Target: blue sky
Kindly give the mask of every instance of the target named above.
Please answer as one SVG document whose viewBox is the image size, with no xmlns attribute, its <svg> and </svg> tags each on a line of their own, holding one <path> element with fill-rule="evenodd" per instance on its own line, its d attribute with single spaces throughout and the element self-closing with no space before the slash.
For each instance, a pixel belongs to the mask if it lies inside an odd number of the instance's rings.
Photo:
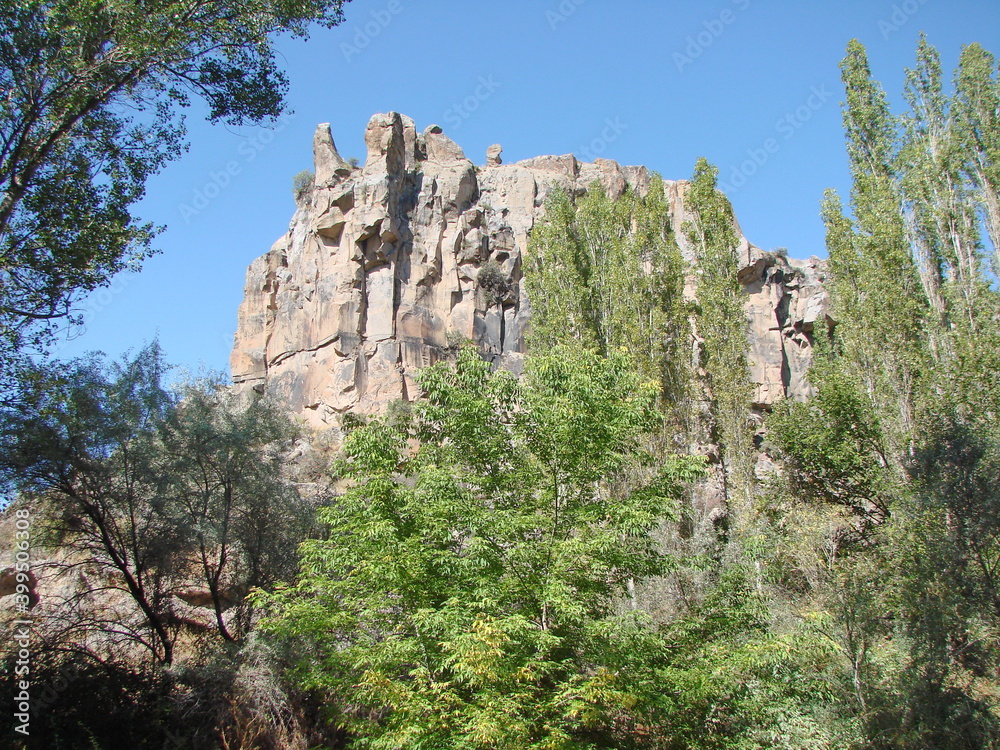
<svg viewBox="0 0 1000 750">
<path fill-rule="evenodd" d="M 153 179 L 137 214 L 167 228 L 156 243 L 163 252 L 147 262 L 142 273 L 124 277 L 82 303 L 87 327 L 57 348 L 60 358 L 98 349 L 113 357 L 158 337 L 171 363 L 190 370 L 226 370 L 247 265 L 284 233 L 293 212 L 292 175 L 311 166 L 311 139 L 316 123 L 329 121 L 342 156 L 364 158 L 363 130 L 372 113 L 396 110 L 412 116 L 420 129 L 437 122 L 476 163 L 484 163 L 487 146 L 500 142 L 505 163 L 538 155 L 571 153 L 588 160 L 598 156 L 650 167 L 669 179 L 688 178 L 699 155 L 715 163 L 747 237 L 763 248 L 786 247 L 794 258 L 825 254 L 819 204 L 824 188 L 849 189 L 840 110 L 843 97 L 838 67 L 849 39 L 858 38 L 867 46 L 873 70 L 899 109 L 905 68 L 913 63 L 918 35 L 923 30 L 941 53 L 946 71 L 954 70 L 962 44 L 976 41 L 1000 56 L 1000 4 L 993 0 L 826 0 L 822 2 L 597 0 L 355 0 L 346 6 L 346 23 L 333 30 L 317 30 L 308 41 L 281 39 L 277 47 L 290 80 L 289 106 L 295 112 L 273 129 L 210 126 L 197 108 L 188 112 L 190 150 Z"/>
</svg>

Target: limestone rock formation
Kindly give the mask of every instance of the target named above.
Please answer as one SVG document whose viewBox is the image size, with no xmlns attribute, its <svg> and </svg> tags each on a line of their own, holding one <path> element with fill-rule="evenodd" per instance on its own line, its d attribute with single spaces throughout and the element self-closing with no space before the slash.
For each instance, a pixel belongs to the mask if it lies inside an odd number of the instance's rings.
<svg viewBox="0 0 1000 750">
<path fill-rule="evenodd" d="M 573 155 L 545 156 L 502 165 L 499 145 L 489 148 L 486 167 L 477 167 L 436 124 L 419 133 L 411 119 L 397 113 L 375 114 L 366 130 L 367 160 L 362 168 L 352 168 L 338 155 L 328 124 L 319 125 L 314 138 L 315 188 L 301 199 L 287 233 L 249 267 L 231 362 L 233 381 L 243 387 L 269 388 L 318 427 L 336 425 L 337 415 L 348 410 L 373 414 L 395 400 L 416 397 L 415 372 L 444 357 L 468 339 L 497 364 L 517 370 L 523 356 L 531 308 L 522 283 L 522 255 L 533 227 L 544 215 L 547 196 L 556 188 L 581 196 L 596 182 L 613 198 L 627 190 L 647 191 L 651 177 L 645 167 L 629 167 L 604 159 L 581 163 Z M 764 407 L 783 397 L 803 398 L 809 394 L 804 374 L 810 358 L 812 327 L 825 316 L 822 261 L 797 262 L 753 246 L 741 234 L 739 278 L 746 291 L 755 404 Z M 693 254 L 683 241 L 685 181 L 665 182 L 675 230 L 688 266 L 689 294 L 698 293 Z M 477 281 L 480 268 L 493 261 L 506 279 L 504 294 L 486 294 Z"/>
</svg>

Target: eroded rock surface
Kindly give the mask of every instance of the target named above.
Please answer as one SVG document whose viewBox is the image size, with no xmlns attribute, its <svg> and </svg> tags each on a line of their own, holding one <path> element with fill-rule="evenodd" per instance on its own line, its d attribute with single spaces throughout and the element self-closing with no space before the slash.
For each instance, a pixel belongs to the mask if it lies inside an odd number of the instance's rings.
<svg viewBox="0 0 1000 750">
<path fill-rule="evenodd" d="M 415 373 L 470 340 L 498 365 L 519 369 L 531 310 L 522 281 L 522 256 L 534 225 L 544 216 L 546 198 L 556 188 L 581 196 L 596 182 L 613 198 L 629 189 L 645 193 L 651 178 L 645 167 L 628 167 L 606 159 L 580 163 L 573 155 L 542 156 L 512 164 L 502 164 L 499 145 L 489 148 L 486 166 L 477 167 L 437 125 L 418 132 L 412 119 L 397 113 L 376 114 L 366 127 L 367 160 L 362 168 L 353 168 L 339 156 L 327 123 L 318 127 L 314 138 L 315 188 L 301 199 L 287 233 L 249 267 L 231 362 L 234 383 L 269 389 L 318 427 L 333 426 L 342 412 L 375 413 L 395 400 L 416 397 Z M 815 257 L 804 263 L 754 247 L 741 234 L 739 279 L 746 290 L 751 371 L 756 405 L 764 408 L 782 397 L 805 398 L 810 392 L 804 375 L 810 358 L 813 326 L 825 317 L 824 263 Z M 688 267 L 689 293 L 697 294 L 695 258 L 683 239 L 685 181 L 665 181 L 675 232 Z M 505 294 L 486 294 L 477 284 L 478 269 L 492 260 L 507 279 Z"/>
</svg>

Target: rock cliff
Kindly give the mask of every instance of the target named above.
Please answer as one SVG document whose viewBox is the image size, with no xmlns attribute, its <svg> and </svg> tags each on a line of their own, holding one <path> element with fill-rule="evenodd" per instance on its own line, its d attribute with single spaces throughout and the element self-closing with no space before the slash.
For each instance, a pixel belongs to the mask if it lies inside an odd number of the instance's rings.
<svg viewBox="0 0 1000 750">
<path fill-rule="evenodd" d="M 477 166 L 434 124 L 419 133 L 410 117 L 392 113 L 374 115 L 366 130 L 367 157 L 363 167 L 354 167 L 339 156 L 327 123 L 318 127 L 313 141 L 315 181 L 297 196 L 297 210 L 286 233 L 249 267 L 231 362 L 233 381 L 243 387 L 268 388 L 318 427 L 333 426 L 342 412 L 374 413 L 394 400 L 415 398 L 414 374 L 469 339 L 499 365 L 518 370 L 524 351 L 531 306 L 522 283 L 521 260 L 533 227 L 544 215 L 547 196 L 557 188 L 579 196 L 598 183 L 612 196 L 648 189 L 650 175 L 645 167 L 623 166 L 605 159 L 582 163 L 572 155 L 538 157 L 509 165 L 502 164 L 500 145 L 489 148 L 485 166 Z M 817 257 L 800 263 L 749 244 L 737 227 L 740 240 L 738 277 L 747 294 L 748 340 L 755 405 L 763 408 L 783 397 L 804 398 L 810 389 L 804 377 L 811 355 L 813 325 L 825 316 L 824 265 Z M 673 225 L 687 266 L 688 294 L 697 295 L 695 256 L 684 240 L 686 181 L 665 181 Z M 505 277 L 503 295 L 487 293 L 476 280 L 485 263 L 494 262 Z"/>
</svg>

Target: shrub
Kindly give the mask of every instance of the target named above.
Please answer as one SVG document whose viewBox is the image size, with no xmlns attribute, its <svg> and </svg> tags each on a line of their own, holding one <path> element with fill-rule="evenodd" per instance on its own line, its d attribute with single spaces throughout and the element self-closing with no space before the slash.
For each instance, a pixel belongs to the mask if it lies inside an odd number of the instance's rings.
<svg viewBox="0 0 1000 750">
<path fill-rule="evenodd" d="M 496 261 L 490 260 L 483 264 L 480 268 L 477 275 L 477 284 L 483 290 L 485 300 L 488 305 L 498 304 L 508 292 L 507 278 Z"/>
<path fill-rule="evenodd" d="M 293 177 L 293 194 L 297 202 L 302 199 L 313 187 L 315 177 L 313 172 L 306 170 L 302 170 Z"/>
</svg>

